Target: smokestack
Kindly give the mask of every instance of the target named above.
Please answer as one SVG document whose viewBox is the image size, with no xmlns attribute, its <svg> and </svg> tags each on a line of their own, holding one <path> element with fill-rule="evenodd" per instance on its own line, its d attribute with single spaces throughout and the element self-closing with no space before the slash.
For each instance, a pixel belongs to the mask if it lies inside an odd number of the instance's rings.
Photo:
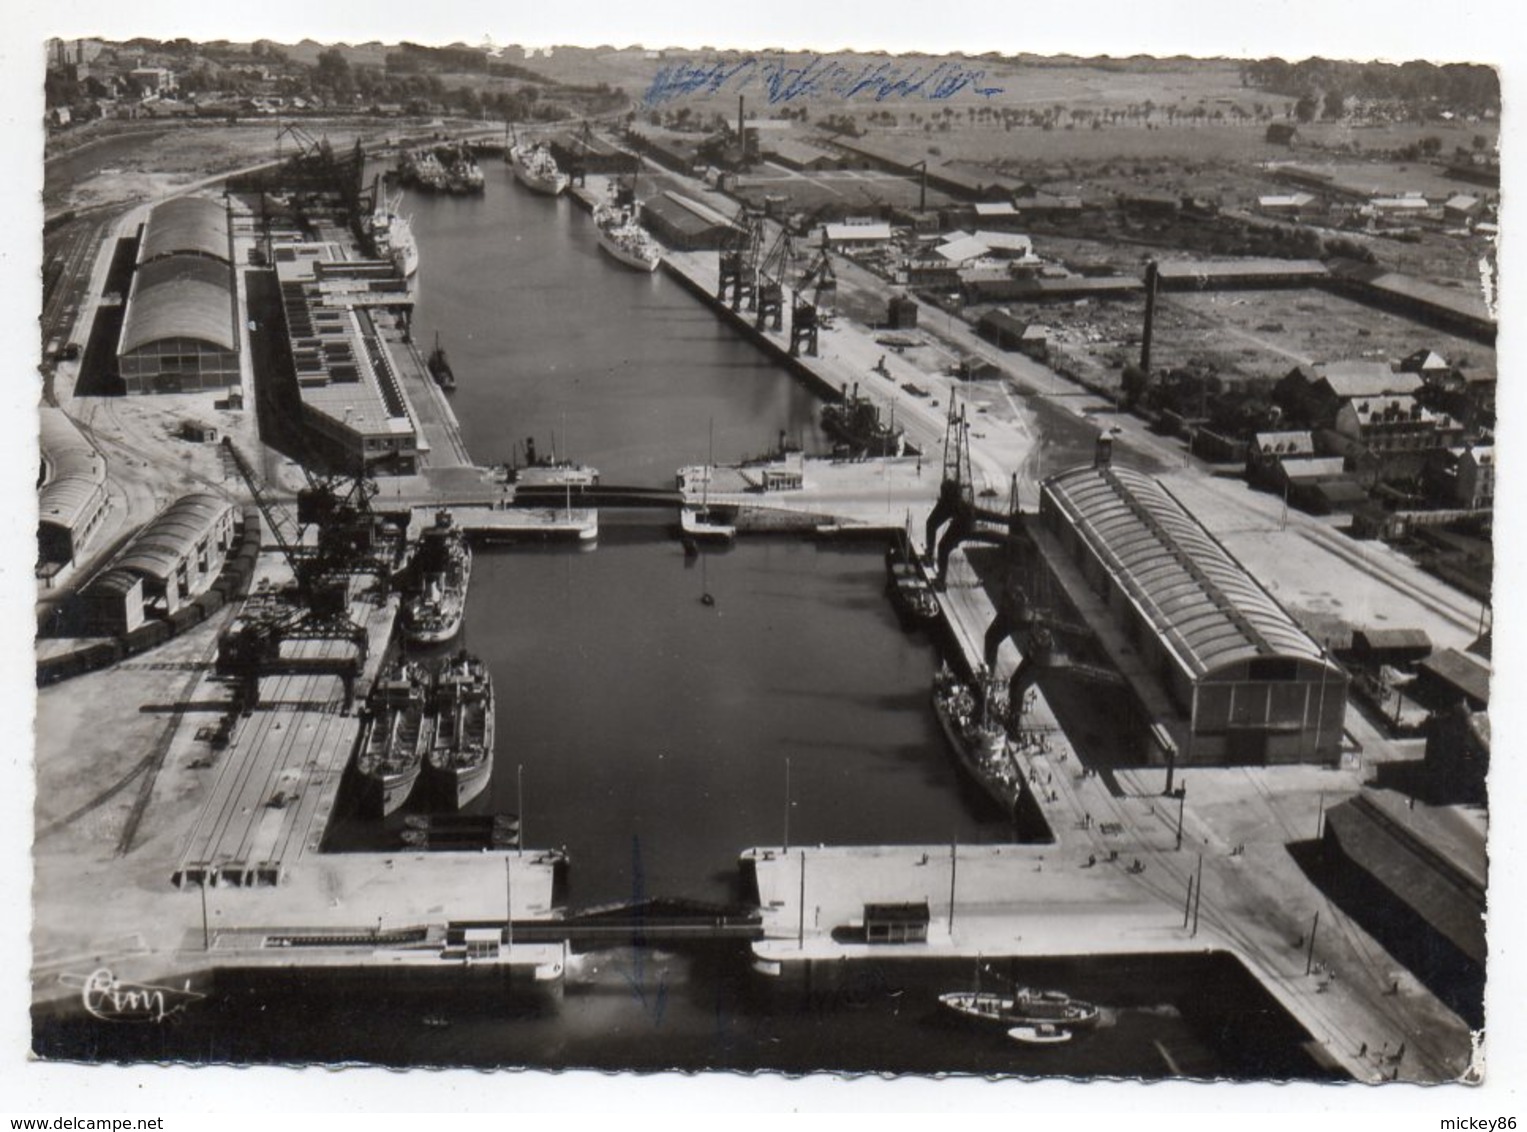
<svg viewBox="0 0 1527 1132">
<path fill-rule="evenodd" d="M 1146 294 L 1145 316 L 1140 359 L 1140 367 L 1149 378 L 1151 360 L 1151 352 L 1156 295 L 1158 279 L 1157 263 L 1152 259 L 1147 265 L 1145 278 Z"/>
<path fill-rule="evenodd" d="M 744 144 L 744 123 L 745 119 L 744 110 L 744 104 L 745 100 L 743 95 L 739 94 L 738 101 L 738 123 L 737 132 L 740 147 Z"/>
</svg>

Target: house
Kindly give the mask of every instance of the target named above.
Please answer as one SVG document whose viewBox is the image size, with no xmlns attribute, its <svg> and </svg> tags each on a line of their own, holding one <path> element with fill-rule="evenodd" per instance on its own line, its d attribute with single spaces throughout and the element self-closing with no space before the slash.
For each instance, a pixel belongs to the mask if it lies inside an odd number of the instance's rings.
<svg viewBox="0 0 1527 1132">
<path fill-rule="evenodd" d="M 1258 197 L 1258 209 L 1272 215 L 1296 218 L 1317 203 L 1317 198 L 1310 193 L 1298 192 L 1292 194 L 1266 195 Z"/>
<path fill-rule="evenodd" d="M 1293 421 L 1329 427 L 1342 404 L 1353 397 L 1374 397 L 1387 394 L 1415 394 L 1424 384 L 1419 374 L 1395 371 L 1387 363 L 1353 360 L 1296 367 L 1279 382 L 1273 393 L 1273 399 Z"/>
<path fill-rule="evenodd" d="M 856 248 L 863 249 L 887 245 L 893 236 L 889 222 L 850 220 L 842 223 L 830 223 L 825 226 L 825 237 L 828 246 L 835 248 Z"/>
<path fill-rule="evenodd" d="M 1247 477 L 1253 481 L 1275 484 L 1279 477 L 1279 466 L 1285 458 L 1313 457 L 1315 453 L 1313 434 L 1308 430 L 1289 430 L 1256 433 L 1248 448 L 1247 461 Z"/>
<path fill-rule="evenodd" d="M 1339 436 L 1355 442 L 1367 451 L 1383 456 L 1401 453 L 1429 452 L 1455 441 L 1462 432 L 1461 426 L 1447 416 L 1423 407 L 1415 396 L 1406 394 L 1386 394 L 1378 396 L 1347 397 L 1339 407 L 1331 429 Z"/>
<path fill-rule="evenodd" d="M 1444 219 L 1451 224 L 1464 225 L 1479 219 L 1483 213 L 1483 203 L 1479 198 L 1464 194 L 1459 194 L 1447 199 L 1443 205 Z"/>
<path fill-rule="evenodd" d="M 1473 510 L 1493 507 L 1495 476 L 1494 445 L 1449 447 L 1433 452 L 1426 466 L 1424 476 L 1430 495 L 1439 506 Z"/>
</svg>

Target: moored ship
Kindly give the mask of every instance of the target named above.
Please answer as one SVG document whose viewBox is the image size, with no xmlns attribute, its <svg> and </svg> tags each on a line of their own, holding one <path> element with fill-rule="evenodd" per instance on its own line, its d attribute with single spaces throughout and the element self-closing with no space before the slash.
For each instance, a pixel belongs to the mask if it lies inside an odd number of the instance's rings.
<svg viewBox="0 0 1527 1132">
<path fill-rule="evenodd" d="M 463 650 L 447 661 L 436 675 L 434 701 L 436 720 L 434 742 L 427 761 L 426 774 L 434 804 L 448 810 L 458 810 L 472 801 L 483 791 L 491 777 L 495 739 L 494 694 L 491 677 L 484 662 Z"/>
<path fill-rule="evenodd" d="M 1010 1027 L 1051 1027 L 1072 1030 L 1096 1026 L 1100 1016 L 1098 1006 L 1074 999 L 1062 992 L 1038 990 L 1020 987 L 1008 994 L 983 991 L 953 992 L 939 995 L 939 1001 L 947 1008 L 966 1017 L 1000 1023 Z"/>
<path fill-rule="evenodd" d="M 661 262 L 662 248 L 640 223 L 635 207 L 618 207 L 603 204 L 594 214 L 600 248 L 619 262 L 638 271 L 654 272 Z"/>
<path fill-rule="evenodd" d="M 904 621 L 914 624 L 936 621 L 941 611 L 937 598 L 918 565 L 910 560 L 906 551 L 900 546 L 892 546 L 886 551 L 887 585 L 894 606 Z"/>
<path fill-rule="evenodd" d="M 482 193 L 485 189 L 485 176 L 467 145 L 464 143 L 451 152 L 446 168 L 447 186 L 450 192 L 460 194 L 473 194 Z"/>
<path fill-rule="evenodd" d="M 535 143 L 530 145 L 520 144 L 512 146 L 507 153 L 515 178 L 533 191 L 554 196 L 560 194 L 569 184 L 569 176 L 560 170 L 554 157 L 544 143 Z"/>
<path fill-rule="evenodd" d="M 456 387 L 456 380 L 445 349 L 441 343 L 439 334 L 437 330 L 434 346 L 427 359 L 427 367 L 431 375 L 443 391 L 452 392 Z"/>
<path fill-rule="evenodd" d="M 428 191 L 445 191 L 450 187 L 446 170 L 432 149 L 425 148 L 405 152 L 400 163 L 400 180 L 406 185 L 410 184 Z"/>
<path fill-rule="evenodd" d="M 385 818 L 403 806 L 412 794 L 430 746 L 432 734 L 427 675 L 418 666 L 401 661 L 374 685 L 365 705 L 368 719 L 355 765 L 362 785 L 362 804 L 368 813 Z"/>
<path fill-rule="evenodd" d="M 401 195 L 393 199 L 382 198 L 379 193 L 376 209 L 366 221 L 366 231 L 377 258 L 391 261 L 406 279 L 412 279 L 417 273 L 419 265 L 419 254 L 409 218 L 400 212 L 402 200 Z"/>
<path fill-rule="evenodd" d="M 1022 791 L 1021 775 L 1008 750 L 1008 737 L 1004 720 L 1005 706 L 994 677 L 984 671 L 972 686 L 958 680 L 945 664 L 936 675 L 933 699 L 935 710 L 945 734 L 965 770 L 1007 814 L 1013 815 Z"/>
<path fill-rule="evenodd" d="M 842 441 L 849 453 L 856 457 L 882 457 L 902 455 L 905 449 L 905 431 L 892 420 L 888 424 L 881 421 L 879 408 L 869 396 L 860 396 L 856 382 L 851 391 L 844 387 L 842 401 L 823 407 L 822 424 L 825 429 Z"/>
<path fill-rule="evenodd" d="M 409 640 L 420 643 L 440 643 L 450 640 L 459 630 L 462 622 L 472 562 L 471 552 L 461 529 L 454 524 L 449 511 L 441 509 L 434 525 L 422 532 L 410 569 L 412 573 L 412 592 L 404 606 L 402 622 L 405 635 Z"/>
</svg>

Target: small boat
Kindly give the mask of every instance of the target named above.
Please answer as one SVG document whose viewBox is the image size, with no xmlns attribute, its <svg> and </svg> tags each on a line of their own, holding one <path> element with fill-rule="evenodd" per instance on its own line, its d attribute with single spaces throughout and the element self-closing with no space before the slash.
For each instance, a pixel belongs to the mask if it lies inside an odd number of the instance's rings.
<svg viewBox="0 0 1527 1132">
<path fill-rule="evenodd" d="M 1032 1025 L 1024 1025 L 1013 1027 L 1006 1032 L 1010 1038 L 1023 1044 L 1034 1045 L 1051 1045 L 1067 1043 L 1072 1040 L 1073 1032 L 1050 1023 L 1040 1023 Z"/>
<path fill-rule="evenodd" d="M 427 366 L 433 378 L 442 389 L 447 392 L 455 391 L 456 381 L 445 350 L 440 341 L 439 333 L 437 330 L 434 347 L 427 358 Z"/>
<path fill-rule="evenodd" d="M 698 507 L 688 506 L 681 509 L 680 515 L 682 538 L 696 542 L 724 542 L 729 543 L 735 538 L 736 530 L 735 526 L 725 523 L 714 508 L 703 505 Z"/>
<path fill-rule="evenodd" d="M 963 1016 L 980 1020 L 1003 1023 L 1011 1027 L 1048 1025 L 1069 1030 L 1095 1026 L 1101 1014 L 1095 1005 L 1074 999 L 1062 992 L 1017 988 L 1009 994 L 983 991 L 953 992 L 940 995 L 939 1000 L 945 1007 Z"/>
<path fill-rule="evenodd" d="M 914 624 L 936 621 L 940 614 L 939 603 L 921 568 L 912 558 L 911 553 L 900 546 L 892 546 L 886 552 L 887 586 L 893 604 L 905 623 Z"/>
</svg>

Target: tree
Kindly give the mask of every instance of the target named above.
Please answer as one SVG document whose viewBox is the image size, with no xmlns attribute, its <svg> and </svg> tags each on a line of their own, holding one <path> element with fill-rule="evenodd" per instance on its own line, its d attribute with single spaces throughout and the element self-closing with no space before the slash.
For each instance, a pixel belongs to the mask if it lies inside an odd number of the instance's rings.
<svg viewBox="0 0 1527 1132">
<path fill-rule="evenodd" d="M 1295 115 L 1300 123 L 1309 123 L 1315 119 L 1318 109 L 1318 102 L 1312 94 L 1304 94 L 1295 105 Z"/>
<path fill-rule="evenodd" d="M 1323 117 L 1328 120 L 1339 120 L 1345 115 L 1346 107 L 1345 95 L 1340 90 L 1332 89 L 1326 92 L 1324 102 L 1324 112 Z"/>
<path fill-rule="evenodd" d="M 332 48 L 320 53 L 315 66 L 314 81 L 315 86 L 328 89 L 336 96 L 342 97 L 351 94 L 354 88 L 354 83 L 349 64 L 340 49 Z"/>
</svg>

